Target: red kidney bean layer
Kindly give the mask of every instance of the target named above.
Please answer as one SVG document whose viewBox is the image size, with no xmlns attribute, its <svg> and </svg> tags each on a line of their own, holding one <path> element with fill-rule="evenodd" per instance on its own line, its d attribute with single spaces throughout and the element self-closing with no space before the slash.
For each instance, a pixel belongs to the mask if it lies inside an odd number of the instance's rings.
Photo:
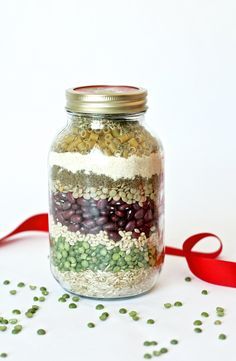
<svg viewBox="0 0 236 361">
<path fill-rule="evenodd" d="M 102 230 L 108 232 L 109 238 L 115 241 L 120 241 L 121 237 L 118 232 L 121 230 L 124 231 L 131 231 L 134 238 L 138 238 L 141 233 L 134 231 L 138 229 L 140 232 L 144 232 L 147 237 L 149 237 L 153 226 L 157 226 L 157 208 L 153 200 L 148 199 L 140 206 L 138 202 L 131 204 L 127 204 L 121 200 L 117 201 L 104 199 L 96 200 L 93 199 L 87 200 L 82 197 L 78 198 L 74 198 L 71 192 L 65 193 L 59 192 L 52 195 L 52 213 L 55 222 L 59 222 L 67 226 L 70 231 L 74 232 L 79 231 L 83 234 L 96 234 Z"/>
</svg>

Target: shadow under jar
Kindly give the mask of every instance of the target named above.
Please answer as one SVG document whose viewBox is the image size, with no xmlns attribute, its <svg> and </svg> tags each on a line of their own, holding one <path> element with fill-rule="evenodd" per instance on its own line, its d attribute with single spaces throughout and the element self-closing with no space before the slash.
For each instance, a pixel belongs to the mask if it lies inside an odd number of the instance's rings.
<svg viewBox="0 0 236 361">
<path fill-rule="evenodd" d="M 161 144 L 143 125 L 147 94 L 145 89 L 126 86 L 87 86 L 67 90 L 67 105 L 68 125 L 56 138 L 52 145 L 49 156 L 49 175 L 50 212 L 49 220 L 51 255 L 51 267 L 53 275 L 63 288 L 78 295 L 97 298 L 115 298 L 133 296 L 147 292 L 154 286 L 162 266 L 164 258 L 163 231 L 163 152 Z"/>
</svg>

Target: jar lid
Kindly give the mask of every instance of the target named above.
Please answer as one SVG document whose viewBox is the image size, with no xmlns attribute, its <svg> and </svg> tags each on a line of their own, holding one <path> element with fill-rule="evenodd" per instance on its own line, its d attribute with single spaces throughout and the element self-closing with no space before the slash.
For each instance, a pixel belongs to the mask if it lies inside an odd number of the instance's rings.
<svg viewBox="0 0 236 361">
<path fill-rule="evenodd" d="M 146 89 L 130 86 L 97 85 L 92 85 L 90 86 L 86 86 L 71 88 L 66 91 L 66 98 L 67 100 L 66 109 L 71 112 L 105 114 L 129 114 L 142 112 L 146 111 L 147 107 L 146 103 L 147 99 L 147 93 Z"/>
</svg>

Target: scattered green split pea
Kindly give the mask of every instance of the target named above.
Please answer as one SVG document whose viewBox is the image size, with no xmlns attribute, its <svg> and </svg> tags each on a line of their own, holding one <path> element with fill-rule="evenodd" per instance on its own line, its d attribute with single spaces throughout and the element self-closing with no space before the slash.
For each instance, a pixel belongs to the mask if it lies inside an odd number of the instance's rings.
<svg viewBox="0 0 236 361">
<path fill-rule="evenodd" d="M 99 304 L 97 305 L 96 306 L 96 310 L 100 310 L 104 309 L 104 305 L 100 304 Z"/>
<path fill-rule="evenodd" d="M 43 329 L 38 329 L 37 332 L 38 335 L 45 335 L 46 333 L 47 332 Z"/>
<path fill-rule="evenodd" d="M 0 354 L 1 359 L 2 358 L 6 358 L 8 355 L 8 354 L 4 352 Z"/>
<path fill-rule="evenodd" d="M 151 359 L 152 357 L 153 356 L 149 353 L 145 353 L 144 356 L 145 359 Z"/>
<path fill-rule="evenodd" d="M 12 331 L 12 334 L 17 334 L 21 332 L 23 328 L 22 325 L 15 325 Z"/>
<path fill-rule="evenodd" d="M 162 354 L 160 350 L 154 350 L 153 353 L 154 356 L 161 356 Z"/>
<path fill-rule="evenodd" d="M 130 318 L 131 317 L 137 316 L 137 312 L 135 311 L 130 311 L 129 314 Z"/>
<path fill-rule="evenodd" d="M 39 310 L 40 307 L 38 305 L 34 305 L 33 304 L 32 309 Z"/>
<path fill-rule="evenodd" d="M 15 290 L 11 290 L 8 292 L 12 295 L 16 295 L 17 291 Z"/>
<path fill-rule="evenodd" d="M 104 321 L 109 317 L 109 313 L 105 312 L 101 314 L 99 318 L 100 318 L 100 320 Z"/>
<path fill-rule="evenodd" d="M 29 288 L 32 290 L 36 290 L 37 288 L 37 286 L 31 285 L 29 285 Z"/>
<path fill-rule="evenodd" d="M 191 280 L 191 277 L 186 277 L 185 280 L 187 282 L 191 282 L 192 278 Z"/>
<path fill-rule="evenodd" d="M 49 293 L 46 287 L 40 287 L 40 290 L 43 296 L 47 296 Z"/>
<path fill-rule="evenodd" d="M 156 341 L 144 341 L 143 345 L 146 346 L 155 346 L 159 343 Z"/>
<path fill-rule="evenodd" d="M 147 322 L 147 324 L 154 324 L 155 322 L 156 321 L 152 319 L 148 319 Z"/>
<path fill-rule="evenodd" d="M 175 307 L 179 307 L 183 306 L 183 303 L 179 301 L 176 301 L 174 304 Z"/>
<path fill-rule="evenodd" d="M 41 287 L 40 288 L 41 293 L 42 292 L 47 291 L 47 288 L 43 286 Z"/>
<path fill-rule="evenodd" d="M 156 341 L 150 341 L 150 345 L 153 346 L 155 346 L 159 343 Z"/>
<path fill-rule="evenodd" d="M 69 306 L 70 309 L 73 309 L 77 308 L 77 305 L 74 303 L 70 303 Z"/>
<path fill-rule="evenodd" d="M 90 328 L 94 328 L 95 326 L 95 324 L 91 322 L 90 322 L 86 325 Z"/>
<path fill-rule="evenodd" d="M 216 307 L 217 316 L 220 317 L 224 317 L 225 315 L 225 309 L 222 307 L 218 307 L 220 306 Z"/>
<path fill-rule="evenodd" d="M 11 324 L 15 324 L 19 321 L 15 318 L 11 319 L 9 319 L 9 323 Z"/>
<path fill-rule="evenodd" d="M 33 317 L 33 313 L 28 311 L 25 313 L 25 316 L 28 318 L 32 318 Z"/>
<path fill-rule="evenodd" d="M 119 313 L 124 314 L 126 314 L 128 312 L 127 309 L 123 308 L 122 307 L 119 311 Z"/>
<path fill-rule="evenodd" d="M 62 297 L 66 299 L 69 299 L 70 297 L 70 295 L 66 293 L 61 296 Z"/>
<path fill-rule="evenodd" d="M 19 314 L 17 315 L 21 314 L 21 311 L 17 309 L 15 309 L 11 312 L 14 314 Z"/>
</svg>

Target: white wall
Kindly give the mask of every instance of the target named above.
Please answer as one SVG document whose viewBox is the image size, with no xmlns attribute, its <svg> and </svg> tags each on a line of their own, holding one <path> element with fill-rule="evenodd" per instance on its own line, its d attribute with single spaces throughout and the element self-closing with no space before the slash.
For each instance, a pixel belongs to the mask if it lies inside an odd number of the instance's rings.
<svg viewBox="0 0 236 361">
<path fill-rule="evenodd" d="M 0 2 L 0 119 L 1 123 L 0 142 L 1 176 L 0 180 L 1 194 L 1 231 L 9 229 L 25 217 L 33 213 L 47 210 L 47 179 L 46 156 L 52 137 L 65 124 L 64 107 L 64 89 L 73 85 L 101 83 L 141 85 L 149 89 L 149 102 L 148 121 L 160 136 L 164 144 L 166 155 L 166 213 L 167 243 L 182 243 L 183 238 L 194 232 L 206 230 L 216 232 L 225 239 L 225 249 L 236 251 L 233 241 L 236 237 L 236 165 L 235 87 L 236 81 L 236 2 L 232 0 L 122 0 L 118 1 L 46 0 L 8 0 Z"/>
</svg>

